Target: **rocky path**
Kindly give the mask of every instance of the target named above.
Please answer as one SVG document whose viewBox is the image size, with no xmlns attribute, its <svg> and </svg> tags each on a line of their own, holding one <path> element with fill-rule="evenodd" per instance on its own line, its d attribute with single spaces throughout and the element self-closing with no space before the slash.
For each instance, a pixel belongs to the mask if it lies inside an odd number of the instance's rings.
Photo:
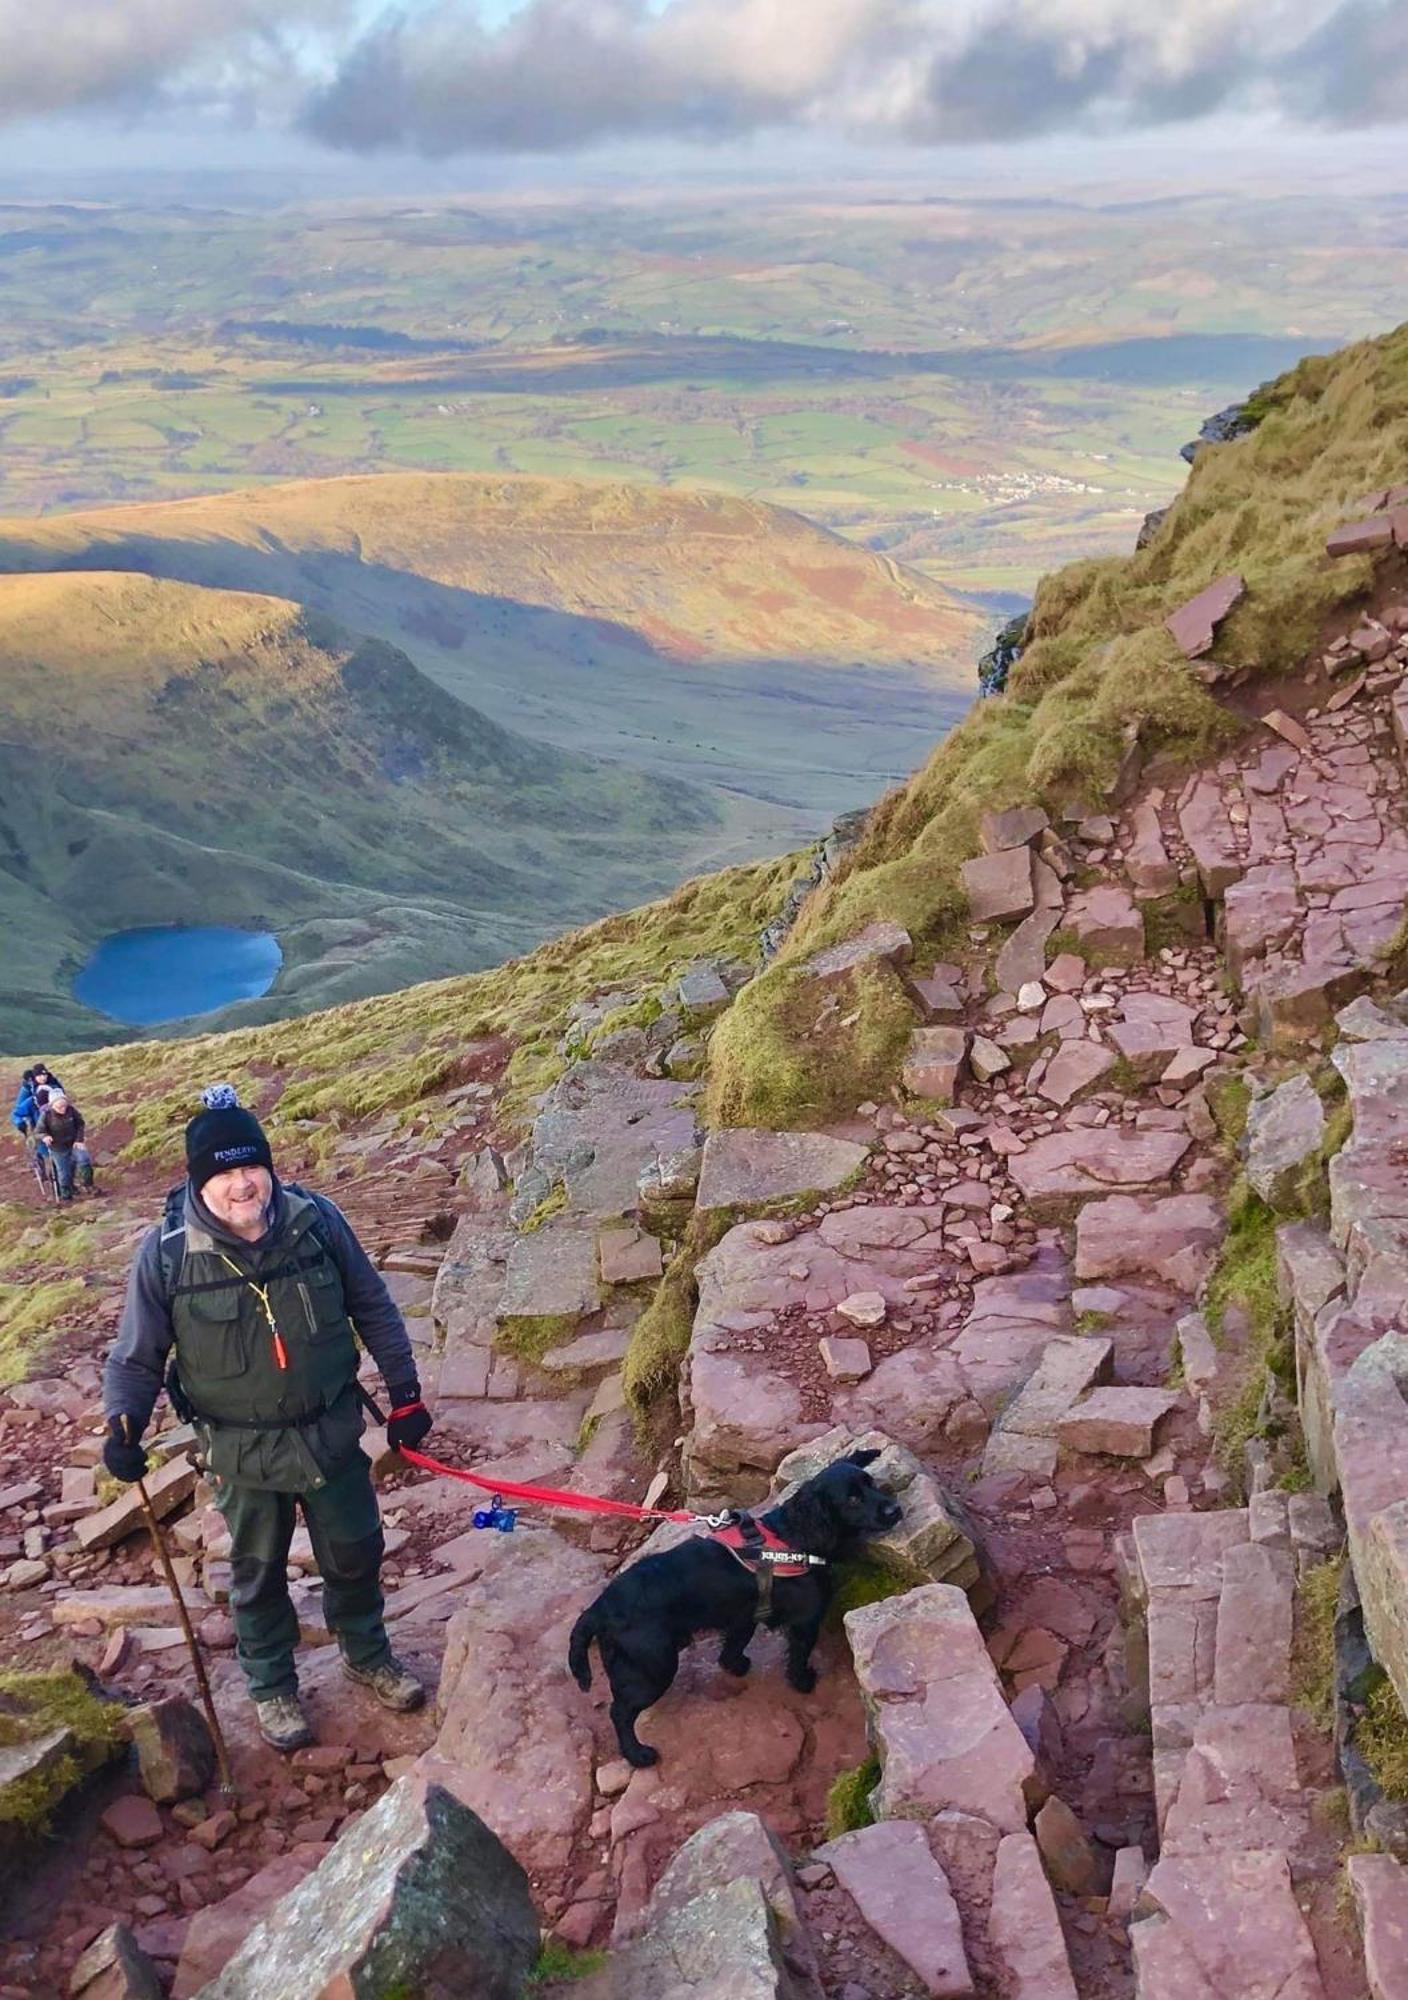
<svg viewBox="0 0 1408 2000">
<path fill-rule="evenodd" d="M 328 1743 L 290 1770 L 251 1741 L 229 1653 L 227 1549 L 192 1470 L 171 1519 L 237 1742 L 241 1798 L 232 1820 L 210 1790 L 158 1808 L 121 1778 L 86 1811 L 63 1874 L 29 1896 L 0 1962 L 0 1994 L 61 1991 L 80 1949 L 119 1913 L 174 1993 L 195 1993 L 257 1914 L 413 1768 L 477 1811 L 527 1870 L 538 1912 L 563 1947 L 612 1949 L 609 1965 L 565 1991 L 618 2000 L 712 1989 L 700 1928 L 752 1952 L 757 1994 L 885 2000 L 930 1992 L 1006 2000 L 1396 2000 L 1405 1988 L 1396 1864 L 1350 1871 L 1372 1942 L 1368 1969 L 1343 1904 L 1332 1748 L 1300 1705 L 1301 1584 L 1340 1559 L 1343 1515 L 1363 1601 L 1358 1629 L 1402 1684 L 1408 1462 L 1399 1447 L 1408 1013 L 1376 991 L 1405 907 L 1402 682 L 1408 620 L 1386 606 L 1211 770 L 1146 778 L 1104 814 L 993 813 L 964 875 L 972 923 L 950 962 L 918 967 L 905 932 L 880 922 L 804 968 L 840 996 L 858 965 L 901 968 L 915 1009 L 903 1087 L 826 1133 L 697 1130 L 698 1043 L 747 968 L 695 966 L 670 991 L 600 995 L 571 1024 L 561 1076 L 516 1152 L 495 1148 L 499 1048 L 418 1129 L 392 1118 L 343 1135 L 320 1171 L 374 1249 L 413 1325 L 443 1455 L 494 1475 L 655 1504 L 756 1505 L 863 1440 L 874 1444 L 906 1517 L 821 1643 L 815 1692 L 788 1690 L 766 1634 L 746 1682 L 723 1676 L 702 1644 L 642 1728 L 662 1762 L 634 1773 L 617 1759 L 599 1688 L 584 1696 L 564 1670 L 570 1623 L 616 1565 L 687 1530 L 526 1511 L 512 1535 L 474 1531 L 463 1491 L 388 1468 L 389 1610 L 400 1647 L 440 1683 L 434 1714 L 394 1726 L 343 1692 L 303 1547 L 294 1550 L 312 1705 Z M 92 1535 L 96 1350 L 116 1311 L 110 1276 L 93 1316 L 5 1399 L 3 1633 L 47 1662 L 74 1652 L 128 1698 L 169 1693 L 182 1671 L 141 1534 Z M 1224 1415 L 1264 1369 L 1251 1323 L 1214 1284 L 1247 1210 L 1241 1172 L 1273 1222 L 1314 1492 L 1260 1439 L 1245 1453 Z M 622 1363 L 686 1223 L 700 1244 L 676 1438 L 643 1451 L 627 1407 Z M 98 1225 L 109 1265 L 151 1212 L 157 1180 L 132 1176 Z M 1334 1043 L 1351 1141 L 1331 1159 L 1318 1043 Z M 1355 1826 L 1389 1827 L 1392 1801 L 1352 1779 Z M 1329 1166 L 1329 1224 L 1296 1208 Z M 1240 1155 L 1229 1106 L 1252 1100 Z"/>
</svg>

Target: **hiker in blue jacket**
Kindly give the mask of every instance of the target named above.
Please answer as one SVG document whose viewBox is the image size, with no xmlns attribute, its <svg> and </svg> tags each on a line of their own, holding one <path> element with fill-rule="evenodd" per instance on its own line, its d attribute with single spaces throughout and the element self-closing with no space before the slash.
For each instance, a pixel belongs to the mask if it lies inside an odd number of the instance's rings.
<svg viewBox="0 0 1408 2000">
<path fill-rule="evenodd" d="M 205 1107 L 186 1128 L 187 1180 L 169 1195 L 163 1220 L 139 1246 L 103 1387 L 109 1432 L 103 1462 L 119 1480 L 141 1479 L 148 1462 L 140 1441 L 164 1381 L 179 1415 L 193 1423 L 231 1542 L 231 1604 L 239 1657 L 265 1741 L 288 1753 L 313 1740 L 299 1702 L 294 1656 L 299 1624 L 288 1592 L 285 1563 L 300 1508 L 324 1582 L 324 1613 L 341 1649 L 344 1673 L 392 1710 L 407 1711 L 424 1702 L 423 1684 L 390 1650 L 380 1580 L 384 1541 L 370 1464 L 358 1441 L 365 1426 L 357 1386 L 361 1342 L 371 1353 L 391 1396 L 388 1440 L 394 1448 L 418 1446 L 430 1428 L 404 1320 L 345 1217 L 332 1201 L 276 1179 L 266 1133 L 227 1084 L 204 1092 Z"/>
<path fill-rule="evenodd" d="M 63 1087 L 59 1080 L 45 1064 L 41 1063 L 23 1071 L 10 1121 L 22 1138 L 29 1138 L 51 1094 L 62 1093 Z"/>
</svg>

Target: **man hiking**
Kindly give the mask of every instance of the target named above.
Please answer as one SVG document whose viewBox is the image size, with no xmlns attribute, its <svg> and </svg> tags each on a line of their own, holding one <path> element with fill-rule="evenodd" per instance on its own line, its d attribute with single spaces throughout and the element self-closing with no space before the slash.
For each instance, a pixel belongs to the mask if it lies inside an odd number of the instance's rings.
<svg viewBox="0 0 1408 2000">
<path fill-rule="evenodd" d="M 24 1071 L 11 1115 L 11 1121 L 22 1139 L 28 1139 L 50 1095 L 63 1089 L 58 1079 L 41 1063 Z"/>
<path fill-rule="evenodd" d="M 38 1113 L 35 1129 L 36 1139 L 47 1146 L 54 1165 L 59 1201 L 73 1201 L 76 1168 L 81 1186 L 91 1190 L 93 1177 L 91 1156 L 85 1144 L 86 1124 L 82 1114 L 57 1085 L 52 1089 L 44 1106 Z"/>
<path fill-rule="evenodd" d="M 231 1605 L 240 1660 L 265 1741 L 288 1753 L 313 1740 L 298 1700 L 294 1654 L 299 1625 L 286 1587 L 286 1560 L 300 1507 L 324 1581 L 324 1613 L 341 1649 L 343 1671 L 390 1709 L 407 1712 L 423 1703 L 424 1686 L 392 1653 L 385 1628 L 380 1576 L 384 1544 L 369 1462 L 358 1444 L 364 1422 L 356 1385 L 360 1341 L 371 1351 L 393 1406 L 387 1437 L 394 1448 L 418 1446 L 430 1428 L 403 1319 L 346 1219 L 331 1200 L 277 1180 L 265 1131 L 227 1084 L 203 1093 L 204 1108 L 185 1129 L 187 1181 L 168 1196 L 164 1219 L 143 1241 L 133 1266 L 118 1334 L 104 1373 L 105 1465 L 120 1480 L 142 1478 L 148 1461 L 139 1441 L 165 1378 L 177 1413 L 194 1423 L 232 1546 Z"/>
</svg>

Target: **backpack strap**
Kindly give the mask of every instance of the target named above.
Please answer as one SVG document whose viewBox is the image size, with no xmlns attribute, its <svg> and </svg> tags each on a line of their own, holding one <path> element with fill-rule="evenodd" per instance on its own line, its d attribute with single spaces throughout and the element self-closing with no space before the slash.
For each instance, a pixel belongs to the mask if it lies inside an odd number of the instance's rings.
<svg viewBox="0 0 1408 2000">
<path fill-rule="evenodd" d="M 169 1302 L 174 1294 L 184 1260 L 186 1231 L 185 1216 L 186 1185 L 182 1183 L 168 1192 L 164 1203 L 159 1244 L 160 1266 L 163 1290 Z"/>
</svg>

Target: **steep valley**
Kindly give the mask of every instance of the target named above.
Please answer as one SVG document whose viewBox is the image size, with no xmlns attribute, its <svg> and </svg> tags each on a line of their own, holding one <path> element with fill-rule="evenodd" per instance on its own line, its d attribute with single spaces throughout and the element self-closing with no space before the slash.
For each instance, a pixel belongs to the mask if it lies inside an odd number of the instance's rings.
<svg viewBox="0 0 1408 2000">
<path fill-rule="evenodd" d="M 262 1020 L 510 957 L 544 937 L 709 867 L 810 839 L 839 811 L 868 801 L 966 707 L 982 618 L 938 589 L 791 516 L 734 502 L 537 482 L 392 476 L 310 483 L 163 507 L 0 524 L 0 722 L 6 855 L 0 872 L 10 946 L 0 999 L 0 1043 L 61 1048 L 105 1038 L 102 1019 L 68 994 L 71 976 L 96 939 L 120 927 L 213 921 L 277 932 L 285 965 L 271 995 L 221 1012 L 222 1021 Z"/>
</svg>

